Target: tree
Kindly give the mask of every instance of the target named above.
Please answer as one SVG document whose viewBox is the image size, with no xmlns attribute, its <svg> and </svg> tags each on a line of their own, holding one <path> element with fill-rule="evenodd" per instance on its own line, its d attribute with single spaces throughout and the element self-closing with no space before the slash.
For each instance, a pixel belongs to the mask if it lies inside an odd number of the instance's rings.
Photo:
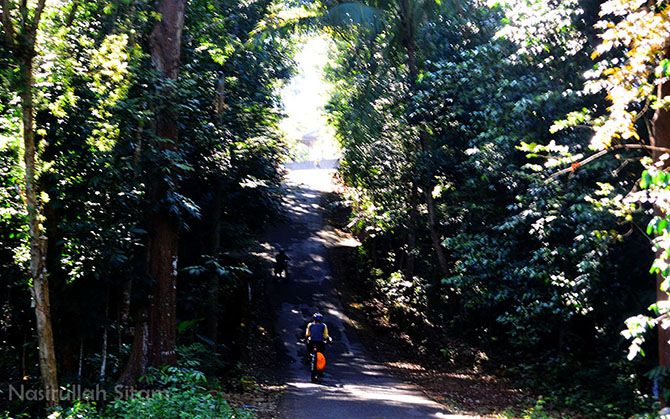
<svg viewBox="0 0 670 419">
<path fill-rule="evenodd" d="M 175 363 L 176 357 L 176 285 L 178 262 L 178 247 L 179 225 L 170 210 L 172 185 L 167 183 L 160 167 L 155 167 L 148 183 L 148 200 L 157 209 L 150 217 L 149 224 L 150 228 L 148 240 L 148 273 L 154 282 L 149 298 L 148 314 L 145 322 L 142 313 L 136 328 L 132 354 L 121 380 L 124 384 L 131 382 L 145 371 L 146 367 Z M 168 152 L 178 150 L 178 132 L 177 115 L 169 103 L 170 95 L 174 93 L 174 83 L 179 75 L 182 35 L 184 22 L 185 0 L 162 0 L 156 8 L 161 20 L 156 22 L 150 36 L 150 49 L 153 66 L 161 76 L 159 89 L 162 102 L 155 121 L 155 132 L 158 139 L 159 151 Z"/>
<path fill-rule="evenodd" d="M 47 242 L 42 225 L 43 216 L 41 198 L 37 188 L 38 150 L 35 137 L 34 70 L 34 61 L 36 54 L 36 41 L 40 23 L 45 5 L 45 0 L 39 0 L 35 6 L 31 8 L 26 1 L 20 2 L 17 11 L 13 0 L 4 0 L 2 4 L 2 23 L 6 42 L 13 53 L 19 68 L 19 78 L 17 85 L 21 102 L 22 123 L 24 148 L 23 156 L 25 164 L 25 187 L 24 196 L 29 225 L 30 271 L 32 282 L 32 294 L 34 302 L 39 346 L 40 369 L 46 397 L 50 405 L 58 404 L 58 391 L 57 370 L 51 316 L 48 276 L 45 264 Z"/>
<path fill-rule="evenodd" d="M 646 168 L 639 185 L 642 190 L 633 189 L 626 199 L 613 206 L 624 214 L 630 214 L 635 207 L 650 202 L 654 205 L 655 215 L 647 229 L 648 234 L 654 234 L 653 247 L 657 257 L 650 271 L 656 274 L 657 302 L 652 306 L 657 317 L 639 316 L 631 317 L 626 321 L 628 329 L 622 333 L 631 340 L 629 359 L 642 352 L 643 334 L 648 328 L 658 326 L 658 344 L 659 364 L 662 370 L 670 369 L 670 324 L 667 319 L 670 314 L 668 298 L 670 270 L 668 266 L 670 244 L 667 227 L 669 210 L 666 203 L 668 156 L 670 152 L 670 114 L 668 97 L 670 91 L 668 63 L 670 58 L 669 46 L 670 12 L 666 4 L 654 2 L 618 1 L 607 1 L 602 4 L 600 13 L 603 18 L 596 26 L 600 31 L 601 42 L 593 53 L 593 58 L 604 58 L 591 74 L 591 79 L 587 89 L 592 92 L 605 91 L 610 105 L 604 114 L 596 118 L 586 110 L 572 113 L 557 129 L 586 122 L 593 126 L 594 136 L 591 141 L 591 147 L 599 152 L 588 161 L 616 149 L 637 148 L 648 149 L 652 158 L 641 159 Z M 608 60 L 610 54 L 616 56 L 622 63 L 613 64 L 617 60 Z M 630 141 L 640 141 L 641 146 Z"/>
<path fill-rule="evenodd" d="M 170 364 L 175 362 L 176 328 L 176 283 L 178 260 L 178 224 L 170 217 L 169 212 L 163 207 L 151 221 L 151 228 L 148 247 L 149 273 L 156 282 L 155 289 L 150 298 L 149 321 L 149 359 L 150 365 Z M 177 80 L 181 53 L 181 40 L 184 21 L 185 0 L 164 0 L 159 3 L 158 8 L 161 19 L 155 25 L 150 37 L 151 55 L 154 66 L 166 80 L 163 95 L 167 99 L 171 91 L 168 82 Z M 178 145 L 178 133 L 177 116 L 166 103 L 157 115 L 156 128 L 156 135 L 165 140 L 165 150 L 177 149 Z M 150 181 L 148 194 L 151 202 L 162 205 L 169 196 L 168 186 L 157 172 L 156 177 Z"/>
<path fill-rule="evenodd" d="M 344 3 L 328 9 L 325 21 L 330 24 L 361 26 L 367 31 L 372 31 L 381 26 L 380 21 L 391 21 L 390 38 L 395 41 L 388 44 L 389 50 L 384 53 L 388 56 L 393 57 L 392 49 L 400 47 L 403 52 L 406 69 L 406 81 L 409 87 L 407 101 L 415 94 L 421 65 L 419 61 L 416 40 L 417 32 L 426 18 L 440 9 L 440 2 L 433 0 L 412 1 L 408 0 L 398 0 L 394 1 L 373 1 L 357 5 L 353 3 Z M 412 137 L 408 139 L 407 149 L 415 167 L 415 175 L 410 182 L 408 229 L 408 238 L 407 265 L 404 274 L 410 279 L 414 273 L 414 263 L 418 218 L 419 190 L 427 207 L 427 225 L 433 249 L 437 259 L 440 272 L 443 277 L 447 276 L 449 271 L 448 263 L 439 230 L 436 210 L 433 196 L 434 180 L 429 168 L 431 155 L 429 135 L 423 126 L 415 126 L 412 118 L 407 119 Z M 439 287 L 439 279 L 434 285 L 437 291 Z M 451 4 L 451 7 L 460 9 L 460 6 Z"/>
<path fill-rule="evenodd" d="M 400 25 L 400 36 L 407 55 L 408 74 L 411 91 L 415 91 L 419 76 L 417 57 L 416 32 L 421 20 L 436 3 L 435 1 L 413 2 L 402 0 L 399 7 Z M 428 216 L 428 228 L 433 248 L 443 277 L 448 275 L 449 269 L 440 234 L 437 228 L 437 217 L 434 199 L 432 195 L 434 186 L 434 181 L 430 173 L 420 177 L 421 181 L 419 185 L 412 183 L 412 196 L 416 195 L 415 188 L 421 187 L 427 208 Z M 425 158 L 430 158 L 430 153 L 428 135 L 424 127 L 418 127 L 418 152 Z"/>
<path fill-rule="evenodd" d="M 285 146 L 278 127 L 281 116 L 276 86 L 291 75 L 293 44 L 286 36 L 256 31 L 260 22 L 274 14 L 277 3 L 272 0 L 211 2 L 196 0 L 188 3 L 180 52 L 171 54 L 168 17 L 158 23 L 154 4 L 132 1 L 61 3 L 46 3 L 37 36 L 33 91 L 36 187 L 41 235 L 49 237 L 44 255 L 44 273 L 48 272 L 52 322 L 59 386 L 99 381 L 102 386 L 112 385 L 129 365 L 120 382 L 130 382 L 150 366 L 174 359 L 175 321 L 179 322 L 205 343 L 210 354 L 221 349 L 216 362 L 235 363 L 247 343 L 247 284 L 253 279 L 247 266 L 255 266 L 251 250 L 262 230 L 279 211 Z M 29 229 L 22 198 L 24 194 L 21 137 L 18 56 L 6 41 L 4 23 L 0 39 L 0 262 L 1 289 L 0 360 L 0 375 L 12 383 L 41 387 L 34 331 L 26 316 L 34 316 L 29 297 L 27 248 Z M 22 32 L 19 0 L 10 4 L 14 28 Z M 137 339 L 128 360 L 129 331 Z M 0 400 L 0 410 L 14 409 L 15 404 Z M 42 407 L 35 403 L 25 403 L 32 415 Z M 36 1 L 25 1 L 30 20 Z M 169 254 L 180 258 L 177 274 Z M 127 319 L 132 316 L 137 328 L 129 330 Z M 173 293 L 175 274 L 181 287 Z M 168 67 L 178 68 L 178 79 Z M 226 96 L 223 108 L 220 100 L 222 91 Z M 182 344 L 194 343 L 185 335 Z"/>
<path fill-rule="evenodd" d="M 662 157 L 670 152 L 670 110 L 667 106 L 659 106 L 654 113 L 652 120 L 652 132 L 650 145 L 654 147 L 659 147 L 653 153 L 654 162 L 658 162 L 665 171 L 668 165 L 667 159 Z M 661 322 L 658 332 L 659 364 L 662 367 L 666 367 L 670 368 L 670 328 Z M 666 276 L 666 272 L 662 271 L 657 273 L 657 298 L 659 307 L 668 301 L 669 295 L 667 291 Z M 656 97 L 659 102 L 665 102 L 670 96 L 670 83 L 667 79 L 659 82 L 657 86 Z M 656 205 L 656 210 L 659 217 L 667 217 L 667 210 L 660 205 Z M 663 258 L 662 253 L 668 251 L 662 247 L 658 247 L 656 251 L 658 258 Z M 663 53 L 662 59 L 666 60 L 670 58 L 670 50 L 666 49 Z"/>
</svg>

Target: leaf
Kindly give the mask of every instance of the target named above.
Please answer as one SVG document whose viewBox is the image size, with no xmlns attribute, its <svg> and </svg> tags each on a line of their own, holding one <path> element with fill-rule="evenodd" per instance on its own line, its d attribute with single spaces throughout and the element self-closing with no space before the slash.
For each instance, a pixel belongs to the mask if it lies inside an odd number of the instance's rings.
<svg viewBox="0 0 670 419">
<path fill-rule="evenodd" d="M 648 171 L 646 169 L 642 174 L 640 182 L 640 187 L 643 189 L 647 189 L 651 183 L 652 179 L 652 178 Z"/>
<path fill-rule="evenodd" d="M 191 266 L 183 268 L 182 267 L 182 271 L 185 272 L 190 275 L 197 276 L 202 274 L 206 272 L 207 271 L 206 267 L 199 265 L 193 265 L 195 266 Z"/>
<path fill-rule="evenodd" d="M 670 60 L 666 59 L 662 59 L 656 68 L 655 71 L 655 76 L 658 78 L 666 77 L 670 76 Z"/>
<path fill-rule="evenodd" d="M 189 329 L 191 329 L 195 327 L 199 323 L 204 319 L 200 318 L 196 318 L 198 319 L 194 319 L 182 321 L 177 324 L 177 329 L 179 333 L 182 333 Z"/>
<path fill-rule="evenodd" d="M 194 171 L 193 167 L 190 165 L 182 163 L 175 163 L 175 166 L 180 169 L 187 172 L 192 171 Z"/>
</svg>

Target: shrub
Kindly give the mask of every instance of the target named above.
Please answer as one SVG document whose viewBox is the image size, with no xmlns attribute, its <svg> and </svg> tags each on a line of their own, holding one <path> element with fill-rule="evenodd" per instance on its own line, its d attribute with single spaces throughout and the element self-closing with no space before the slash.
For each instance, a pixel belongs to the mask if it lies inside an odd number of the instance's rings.
<svg viewBox="0 0 670 419">
<path fill-rule="evenodd" d="M 215 391 L 211 391 L 206 387 L 207 379 L 203 373 L 194 369 L 175 367 L 164 367 L 159 369 L 153 369 L 141 380 L 157 389 L 149 393 L 148 397 L 131 397 L 126 400 L 118 400 L 112 403 L 105 411 L 103 416 L 113 418 L 249 418 L 254 416 L 249 412 L 233 409 L 220 394 Z"/>
<path fill-rule="evenodd" d="M 207 387 L 207 379 L 202 372 L 188 368 L 166 366 L 161 368 L 151 369 L 148 374 L 142 377 L 140 381 L 147 385 L 147 389 L 134 392 L 130 397 L 111 402 L 102 412 L 98 412 L 94 402 L 77 401 L 70 407 L 65 408 L 59 407 L 50 415 L 48 419 L 119 418 L 154 418 L 167 419 L 176 418 L 183 419 L 196 418 L 200 419 L 215 418 L 250 418 L 255 417 L 251 412 L 231 407 L 221 394 Z"/>
</svg>

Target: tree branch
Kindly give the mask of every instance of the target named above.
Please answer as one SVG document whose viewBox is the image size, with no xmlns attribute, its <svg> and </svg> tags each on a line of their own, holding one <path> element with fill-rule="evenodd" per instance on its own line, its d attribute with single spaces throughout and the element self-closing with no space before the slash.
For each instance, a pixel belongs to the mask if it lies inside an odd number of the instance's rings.
<svg viewBox="0 0 670 419">
<path fill-rule="evenodd" d="M 38 29 L 39 23 L 41 19 L 41 16 L 45 6 L 45 1 L 47 0 L 39 0 L 34 13 L 33 20 L 31 27 L 31 31 L 34 35 Z"/>
<path fill-rule="evenodd" d="M 561 170 L 550 175 L 546 182 L 548 182 L 564 174 L 569 173 L 574 173 L 577 169 L 583 165 L 587 164 L 596 159 L 610 152 L 612 149 L 608 149 L 602 150 L 578 162 L 573 162 L 570 167 Z"/>
<path fill-rule="evenodd" d="M 9 0 L 2 0 L 2 20 L 1 22 L 4 29 L 4 33 L 6 40 L 9 45 L 10 49 L 15 50 L 17 45 L 15 32 L 12 20 L 11 19 L 11 4 Z"/>
<path fill-rule="evenodd" d="M 65 20 L 65 27 L 69 27 L 71 26 L 73 22 L 79 5 L 79 1 L 76 0 L 72 2 L 72 5 L 70 10 Z"/>
<path fill-rule="evenodd" d="M 651 103 L 651 96 L 648 96 L 646 100 L 642 110 L 633 118 L 633 123 L 637 122 L 640 118 L 644 116 L 650 107 Z"/>
<path fill-rule="evenodd" d="M 640 149 L 652 151 L 658 151 L 666 153 L 670 153 L 670 148 L 653 146 L 642 144 L 619 144 L 600 151 L 578 162 L 572 163 L 570 167 L 561 170 L 550 175 L 546 182 L 548 182 L 564 174 L 573 173 L 580 167 L 593 161 L 607 154 L 611 151 L 619 149 Z"/>
<path fill-rule="evenodd" d="M 653 244 L 653 239 L 649 237 L 649 236 L 644 229 L 641 228 L 638 224 L 633 221 L 632 220 L 632 224 L 642 235 L 650 244 Z"/>
<path fill-rule="evenodd" d="M 27 0 L 21 0 L 18 7 L 21 18 L 19 22 L 17 23 L 20 25 L 23 32 L 21 33 L 25 34 L 27 32 L 28 18 L 28 13 Z"/>
</svg>

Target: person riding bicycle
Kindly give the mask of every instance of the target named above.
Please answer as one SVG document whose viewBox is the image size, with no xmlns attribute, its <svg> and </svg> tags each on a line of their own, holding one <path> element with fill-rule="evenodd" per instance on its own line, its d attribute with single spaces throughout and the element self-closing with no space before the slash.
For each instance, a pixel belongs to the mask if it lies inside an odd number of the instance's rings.
<svg viewBox="0 0 670 419">
<path fill-rule="evenodd" d="M 307 341 L 308 354 L 312 352 L 315 346 L 318 352 L 324 353 L 325 349 L 325 343 L 332 341 L 331 337 L 329 335 L 327 326 L 323 321 L 323 314 L 316 312 L 313 316 L 313 321 L 308 324 L 306 330 L 305 334 Z"/>
<path fill-rule="evenodd" d="M 279 277 L 283 275 L 285 279 L 288 275 L 288 262 L 289 258 L 283 249 L 280 249 L 275 259 L 274 272 L 275 277 Z"/>
</svg>

